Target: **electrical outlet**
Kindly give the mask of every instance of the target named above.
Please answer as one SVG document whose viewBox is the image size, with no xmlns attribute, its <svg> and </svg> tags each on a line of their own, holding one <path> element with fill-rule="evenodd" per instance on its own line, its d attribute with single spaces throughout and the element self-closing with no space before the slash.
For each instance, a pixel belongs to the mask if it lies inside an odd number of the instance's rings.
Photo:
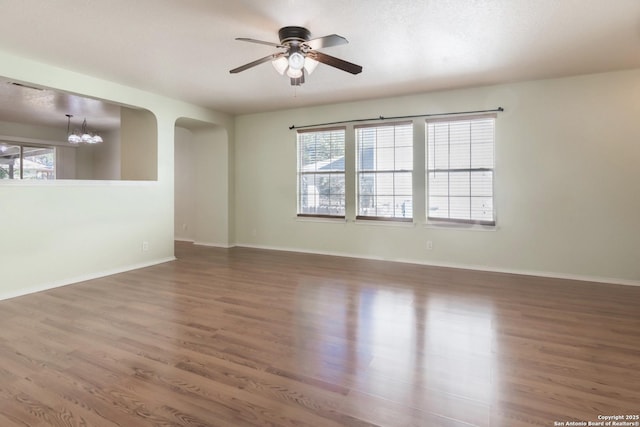
<svg viewBox="0 0 640 427">
<path fill-rule="evenodd" d="M 432 250 L 433 248 L 433 242 L 430 240 L 429 239 L 426 243 L 426 249 L 428 250 Z"/>
<path fill-rule="evenodd" d="M 188 229 L 188 225 L 185 223 L 183 224 L 182 225 L 182 230 L 185 231 Z"/>
<path fill-rule="evenodd" d="M 143 241 L 142 244 L 142 250 L 143 252 L 147 252 L 149 249 L 149 242 L 147 241 Z"/>
</svg>

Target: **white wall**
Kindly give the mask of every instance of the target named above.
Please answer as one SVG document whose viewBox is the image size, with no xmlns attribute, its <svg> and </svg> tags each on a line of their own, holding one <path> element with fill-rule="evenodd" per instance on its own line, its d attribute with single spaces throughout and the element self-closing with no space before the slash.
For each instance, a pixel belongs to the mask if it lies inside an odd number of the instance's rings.
<svg viewBox="0 0 640 427">
<path fill-rule="evenodd" d="M 241 116 L 236 119 L 235 171 L 236 201 L 235 231 L 237 243 L 243 245 L 319 252 L 495 270 L 640 284 L 640 195 L 640 69 L 568 78 L 511 84 Z M 506 109 L 496 120 L 496 188 L 497 231 L 428 227 L 424 219 L 424 178 L 418 179 L 414 195 L 416 215 L 414 226 L 357 223 L 353 221 L 353 204 L 347 211 L 347 222 L 296 220 L 296 134 L 288 126 L 362 118 L 491 109 L 500 106 Z M 424 121 L 418 118 L 415 139 L 417 164 L 424 164 Z M 426 240 L 433 241 L 433 250 L 426 250 Z M 351 192 L 347 195 L 354 203 L 356 195 Z"/>
<path fill-rule="evenodd" d="M 55 181 L 43 183 L 25 182 L 0 182 L 0 223 L 12 225 L 4 230 L 0 247 L 0 299 L 106 274 L 173 259 L 174 199 L 174 125 L 177 117 L 186 117 L 214 124 L 228 130 L 232 127 L 232 118 L 227 115 L 147 92 L 65 70 L 0 51 L 0 75 L 10 79 L 103 99 L 125 105 L 149 110 L 155 115 L 157 138 L 157 181 Z M 149 251 L 143 252 L 141 246 L 143 241 L 149 242 Z"/>
</svg>

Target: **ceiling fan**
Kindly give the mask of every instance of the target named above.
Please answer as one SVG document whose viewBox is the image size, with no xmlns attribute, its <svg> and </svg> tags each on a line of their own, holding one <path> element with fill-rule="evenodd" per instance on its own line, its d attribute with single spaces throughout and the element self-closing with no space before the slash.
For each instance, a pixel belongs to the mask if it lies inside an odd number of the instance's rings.
<svg viewBox="0 0 640 427">
<path fill-rule="evenodd" d="M 319 52 L 318 49 L 347 44 L 348 42 L 344 37 L 334 34 L 318 38 L 310 39 L 311 34 L 306 28 L 295 26 L 282 27 L 278 32 L 280 43 L 276 43 L 247 38 L 236 38 L 236 40 L 272 46 L 283 50 L 230 70 L 230 73 L 238 73 L 263 63 L 271 61 L 275 69 L 282 75 L 287 74 L 293 86 L 299 86 L 305 82 L 305 73 L 311 74 L 319 62 L 356 75 L 362 71 L 362 67 L 338 58 Z"/>
</svg>

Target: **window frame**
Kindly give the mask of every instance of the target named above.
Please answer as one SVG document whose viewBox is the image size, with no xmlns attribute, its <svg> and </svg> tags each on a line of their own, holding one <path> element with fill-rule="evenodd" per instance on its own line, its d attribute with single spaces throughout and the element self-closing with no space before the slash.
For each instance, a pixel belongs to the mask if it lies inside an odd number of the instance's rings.
<svg viewBox="0 0 640 427">
<path fill-rule="evenodd" d="M 339 127 L 317 128 L 301 129 L 296 132 L 296 151 L 297 161 L 296 184 L 296 216 L 299 218 L 315 218 L 338 219 L 345 219 L 346 217 L 346 151 L 346 143 L 347 127 L 337 126 Z M 342 207 L 343 213 L 334 215 L 330 214 L 312 213 L 308 213 L 302 212 L 302 194 L 301 189 L 302 177 L 306 175 L 325 175 L 329 176 L 337 174 L 341 174 L 345 183 L 345 188 L 342 194 Z M 315 170 L 313 171 L 302 171 L 302 157 L 300 139 L 301 134 L 333 132 L 336 131 L 342 131 L 343 137 L 343 167 L 341 171 L 332 170 L 322 171 Z"/>
<path fill-rule="evenodd" d="M 414 213 L 413 209 L 414 195 L 414 147 L 415 143 L 414 138 L 414 125 L 413 121 L 393 121 L 391 122 L 358 125 L 353 127 L 355 142 L 355 150 L 356 160 L 355 165 L 356 213 L 355 220 L 393 222 L 414 222 Z M 361 203 L 361 182 L 360 180 L 361 174 L 377 174 L 379 173 L 392 173 L 395 185 L 395 175 L 408 173 L 410 176 L 410 188 L 411 204 L 408 217 L 392 216 L 360 215 Z M 383 128 L 394 127 L 394 143 L 393 147 L 395 156 L 396 143 L 395 136 L 395 128 L 401 126 L 408 126 L 411 134 L 411 144 L 410 148 L 411 154 L 411 169 L 399 169 L 395 168 L 395 158 L 394 161 L 394 169 L 387 170 L 374 168 L 372 169 L 361 169 L 361 158 L 360 139 L 358 135 L 358 130 L 366 128 Z M 396 195 L 394 187 L 392 196 L 395 200 Z"/>
<path fill-rule="evenodd" d="M 426 217 L 427 225 L 476 226 L 491 228 L 495 228 L 497 223 L 495 196 L 495 176 L 496 124 L 497 114 L 494 113 L 482 114 L 459 116 L 451 116 L 425 119 L 425 193 Z M 492 167 L 471 167 L 471 154 L 468 168 L 430 168 L 429 149 L 429 125 L 435 123 L 451 123 L 464 121 L 485 120 L 492 119 L 492 142 L 491 147 Z M 459 172 L 491 172 L 491 208 L 492 220 L 471 219 L 471 214 L 469 219 L 451 217 L 451 211 L 448 212 L 448 217 L 437 217 L 429 216 L 430 210 L 430 174 L 440 172 L 444 173 Z M 469 185 L 469 198 L 470 200 L 469 207 L 472 208 L 471 200 L 475 197 Z M 447 142 L 449 148 L 448 161 L 450 166 L 451 160 L 449 155 L 450 149 L 451 141 L 450 138 Z M 447 199 L 451 200 L 450 187 L 447 190 Z M 469 149 L 472 150 L 473 145 L 470 139 Z M 450 185 L 450 179 L 447 184 Z"/>
</svg>

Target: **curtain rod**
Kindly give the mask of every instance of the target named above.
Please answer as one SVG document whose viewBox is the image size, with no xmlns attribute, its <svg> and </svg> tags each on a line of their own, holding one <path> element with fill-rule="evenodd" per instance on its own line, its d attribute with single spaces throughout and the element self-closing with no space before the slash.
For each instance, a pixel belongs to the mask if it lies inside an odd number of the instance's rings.
<svg viewBox="0 0 640 427">
<path fill-rule="evenodd" d="M 501 107 L 497 107 L 499 108 L 488 110 L 467 111 L 461 112 L 437 113 L 413 115 L 387 117 L 381 116 L 373 118 L 361 119 L 356 119 L 323 123 L 314 124 L 298 126 L 292 125 L 289 128 L 290 130 L 314 127 L 361 122 L 377 120 L 389 120 L 404 119 L 424 117 L 443 116 L 454 115 L 473 114 L 495 112 L 502 112 L 505 110 Z"/>
</svg>

